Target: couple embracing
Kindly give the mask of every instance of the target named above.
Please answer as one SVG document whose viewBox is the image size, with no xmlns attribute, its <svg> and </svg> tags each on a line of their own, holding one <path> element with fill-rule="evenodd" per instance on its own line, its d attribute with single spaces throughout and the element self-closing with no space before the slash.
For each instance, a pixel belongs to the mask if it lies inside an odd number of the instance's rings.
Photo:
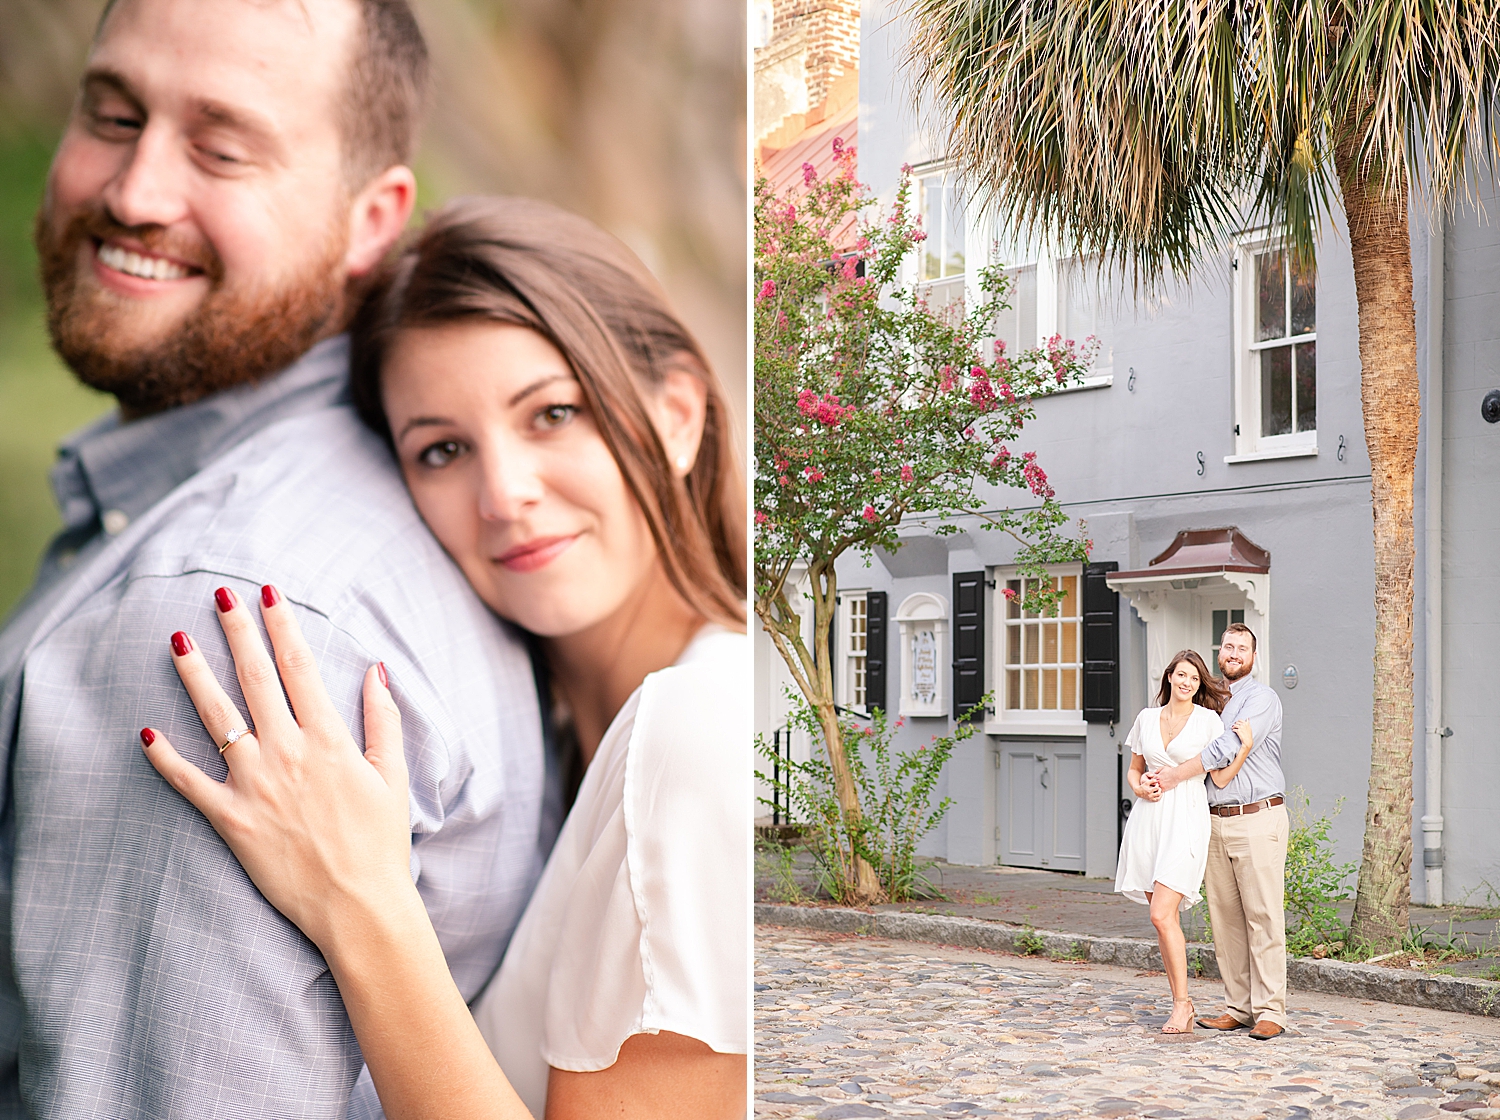
<svg viewBox="0 0 1500 1120">
<path fill-rule="evenodd" d="M 1179 912 L 1196 904 L 1205 885 L 1218 965 L 1228 1006 L 1219 1017 L 1195 1019 L 1198 1025 L 1225 1032 L 1249 1026 L 1252 1039 L 1273 1039 L 1286 1028 L 1286 968 L 1284 874 L 1289 828 L 1280 758 L 1282 707 L 1274 691 L 1251 676 L 1256 654 L 1256 637 L 1247 626 L 1236 622 L 1224 630 L 1218 655 L 1223 681 L 1215 678 L 1195 650 L 1181 650 L 1166 664 L 1156 705 L 1140 712 L 1125 742 L 1132 752 L 1128 781 L 1139 799 L 1130 815 L 1120 849 L 1115 890 L 1149 906 L 1173 1000 L 1173 1010 L 1161 1033 L 1172 1037 L 1192 1034 L 1196 1012 L 1188 993 L 1185 942 Z"/>
<path fill-rule="evenodd" d="M 744 1115 L 748 1038 L 748 733 L 744 493 L 725 398 L 701 351 L 634 254 L 589 222 L 540 202 L 474 198 L 444 208 L 399 246 L 416 194 L 409 161 L 427 77 L 426 46 L 405 0 L 112 0 L 102 17 L 36 227 L 54 345 L 82 380 L 117 397 L 119 409 L 65 442 L 52 476 L 66 525 L 0 636 L 0 1117 L 118 1117 L 726 1117 Z"/>
</svg>

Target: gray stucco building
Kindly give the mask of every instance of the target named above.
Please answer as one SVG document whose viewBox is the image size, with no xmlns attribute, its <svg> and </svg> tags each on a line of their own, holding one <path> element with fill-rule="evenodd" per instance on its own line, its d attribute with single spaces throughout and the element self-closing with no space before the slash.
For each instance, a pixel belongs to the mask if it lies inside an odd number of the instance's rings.
<svg viewBox="0 0 1500 1120">
<path fill-rule="evenodd" d="M 1347 235 L 1336 217 L 1319 245 L 1316 274 L 1299 271 L 1268 230 L 1247 230 L 1232 253 L 1203 263 L 1194 280 L 1144 302 L 1060 252 L 1015 244 L 955 182 L 914 118 L 899 61 L 903 31 L 894 3 L 866 2 L 860 52 L 859 175 L 888 204 L 905 162 L 914 166 L 929 237 L 911 278 L 929 285 L 934 305 L 963 291 L 983 264 L 1005 263 L 1015 280 L 1012 311 L 998 333 L 1022 347 L 1053 333 L 1100 338 L 1100 354 L 1085 385 L 1041 400 L 1017 450 L 1035 450 L 1068 514 L 1085 523 L 1096 567 L 1059 568 L 1053 575 L 1078 591 L 1058 619 L 1017 618 L 1003 594 L 1014 557 L 1008 538 L 971 525 L 943 538 L 914 523 L 898 553 L 840 565 L 839 702 L 858 709 L 884 688 L 886 711 L 908 714 L 901 741 L 913 746 L 949 726 L 965 673 L 996 697 L 981 733 L 959 747 L 940 790 L 956 803 L 924 851 L 960 864 L 1006 863 L 1112 876 L 1117 848 L 1123 737 L 1174 650 L 1190 645 L 1210 660 L 1225 623 L 1243 618 L 1259 636 L 1256 674 L 1276 688 L 1285 708 L 1283 756 L 1288 785 L 1304 789 L 1316 814 L 1345 799 L 1334 829 L 1340 859 L 1359 859 L 1370 754 L 1374 596 L 1370 469 L 1363 438 L 1355 292 Z M 1435 225 L 1415 217 L 1411 241 L 1423 400 L 1416 486 L 1414 901 L 1500 900 L 1500 741 L 1485 682 L 1500 643 L 1500 425 L 1481 417 L 1484 395 L 1500 385 L 1500 200 L 1484 185 L 1489 222 L 1467 209 Z M 763 636 L 757 666 L 760 729 L 778 725 L 785 674 Z M 994 505 L 1025 504 L 1028 494 L 995 493 Z"/>
</svg>

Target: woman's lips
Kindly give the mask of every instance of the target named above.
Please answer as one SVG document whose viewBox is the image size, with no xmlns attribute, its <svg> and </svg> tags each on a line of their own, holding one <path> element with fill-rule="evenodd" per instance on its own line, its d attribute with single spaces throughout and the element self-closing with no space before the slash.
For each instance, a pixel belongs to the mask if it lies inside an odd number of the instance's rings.
<svg viewBox="0 0 1500 1120">
<path fill-rule="evenodd" d="M 569 536 L 560 536 L 536 538 L 513 547 L 494 559 L 508 570 L 522 573 L 535 571 L 545 566 L 566 550 L 577 538 L 577 534 Z"/>
</svg>

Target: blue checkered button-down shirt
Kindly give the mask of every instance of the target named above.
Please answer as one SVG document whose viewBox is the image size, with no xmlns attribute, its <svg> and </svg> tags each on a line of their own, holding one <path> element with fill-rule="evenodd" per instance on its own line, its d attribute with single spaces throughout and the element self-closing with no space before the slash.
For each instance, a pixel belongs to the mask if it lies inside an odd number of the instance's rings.
<svg viewBox="0 0 1500 1120">
<path fill-rule="evenodd" d="M 189 631 L 238 703 L 241 698 L 211 596 L 223 584 L 254 604 L 259 583 L 274 582 L 296 609 L 334 702 L 359 737 L 362 675 L 374 660 L 385 660 L 402 714 L 412 782 L 413 868 L 459 987 L 471 999 L 494 972 L 554 837 L 561 813 L 549 789 L 532 667 L 520 639 L 491 616 L 420 522 L 384 445 L 360 425 L 345 400 L 347 340 L 327 340 L 275 379 L 125 425 L 112 415 L 67 441 L 53 477 L 67 526 L 45 558 L 36 587 L 0 631 L 0 972 L 0 1117 L 344 1117 L 380 1112 L 335 986 L 318 951 L 262 898 L 206 821 L 159 777 L 139 749 L 139 727 L 162 728 L 185 756 L 219 779 L 226 773 L 170 663 L 169 634 Z"/>
</svg>

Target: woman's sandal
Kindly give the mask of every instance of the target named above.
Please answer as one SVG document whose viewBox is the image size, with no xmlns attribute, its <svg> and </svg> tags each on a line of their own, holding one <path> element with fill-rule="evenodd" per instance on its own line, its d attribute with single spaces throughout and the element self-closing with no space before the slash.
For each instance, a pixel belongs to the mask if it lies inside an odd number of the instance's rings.
<svg viewBox="0 0 1500 1120">
<path fill-rule="evenodd" d="M 1180 1004 L 1185 1003 L 1190 1007 L 1190 1013 L 1185 1030 L 1170 1026 L 1170 1016 L 1168 1024 L 1164 1024 L 1160 1030 L 1161 1034 L 1170 1037 L 1186 1037 L 1194 1034 L 1195 1026 L 1195 1008 L 1191 1000 L 1174 1001 L 1173 1006 L 1174 1010 Z"/>
</svg>

